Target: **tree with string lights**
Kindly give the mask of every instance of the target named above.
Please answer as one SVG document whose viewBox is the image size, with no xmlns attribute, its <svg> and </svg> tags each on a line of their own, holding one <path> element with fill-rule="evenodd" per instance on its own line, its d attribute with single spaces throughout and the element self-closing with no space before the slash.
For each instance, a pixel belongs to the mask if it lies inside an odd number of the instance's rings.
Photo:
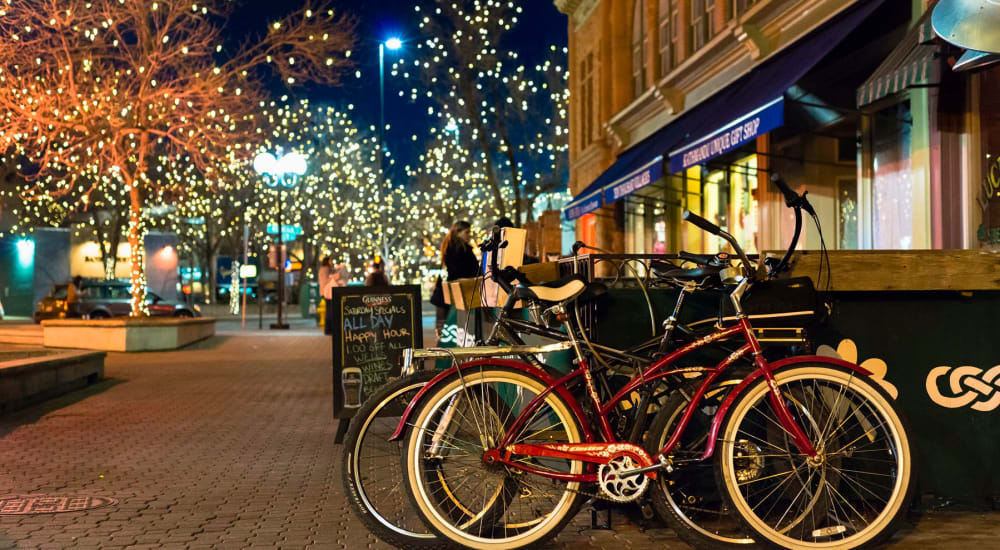
<svg viewBox="0 0 1000 550">
<path fill-rule="evenodd" d="M 515 2 L 496 0 L 438 0 L 430 3 L 431 9 L 416 7 L 424 40 L 417 45 L 417 60 L 395 62 L 392 73 L 416 81 L 410 92 L 411 99 L 427 98 L 436 104 L 430 109 L 444 127 L 456 128 L 459 145 L 467 151 L 468 171 L 482 177 L 490 189 L 495 211 L 511 217 L 518 224 L 531 219 L 531 206 L 538 195 L 564 188 L 568 173 L 567 50 L 551 47 L 545 62 L 525 67 L 517 51 L 504 46 L 523 9 Z"/>
<path fill-rule="evenodd" d="M 101 185 L 124 190 L 129 204 L 128 240 L 131 246 L 132 315 L 146 314 L 143 238 L 147 222 L 143 206 L 198 186 L 202 177 L 213 178 L 220 166 L 244 162 L 266 131 L 258 113 L 268 95 L 266 86 L 273 76 L 291 87 L 308 82 L 333 85 L 350 62 L 347 55 L 354 42 L 353 21 L 324 7 L 306 8 L 269 25 L 267 34 L 232 51 L 224 51 L 222 24 L 234 3 L 223 0 L 211 0 L 193 3 L 189 0 L 17 0 L 0 11 L 0 147 L 9 156 L 16 156 L 18 170 L 28 183 L 21 193 L 25 200 L 80 196 L 75 206 L 85 210 L 89 198 Z M 174 171 L 175 166 L 192 167 Z"/>
<path fill-rule="evenodd" d="M 445 234 L 454 222 L 460 220 L 468 221 L 477 232 L 497 221 L 500 215 L 492 196 L 493 189 L 486 175 L 486 167 L 479 156 L 470 151 L 459 135 L 461 131 L 455 124 L 448 124 L 443 128 L 431 128 L 424 152 L 420 155 L 417 167 L 406 167 L 406 174 L 410 184 L 414 213 L 412 227 L 416 229 L 425 251 L 418 259 L 424 267 L 440 268 L 439 246 Z M 503 188 L 504 202 L 509 198 L 509 189 Z"/>
<path fill-rule="evenodd" d="M 373 134 L 358 128 L 350 117 L 353 107 L 341 108 L 299 100 L 267 103 L 259 115 L 269 129 L 253 152 L 299 153 L 306 158 L 309 169 L 288 188 L 269 187 L 248 165 L 232 165 L 216 172 L 216 178 L 189 192 L 170 215 L 162 220 L 163 227 L 179 233 L 182 252 L 198 257 L 205 273 L 211 280 L 215 254 L 223 250 L 239 256 L 244 223 L 248 225 L 250 241 L 257 250 L 264 250 L 275 237 L 267 233 L 267 225 L 274 224 L 280 203 L 284 225 L 300 225 L 303 234 L 295 240 L 301 247 L 300 253 L 294 243 L 288 243 L 289 254 L 299 254 L 305 277 L 314 274 L 322 255 L 329 255 L 339 262 L 350 264 L 356 271 L 381 250 L 384 235 L 391 251 L 390 258 L 408 274 L 419 251 L 412 196 L 397 186 L 387 193 L 377 186 L 376 161 L 377 142 Z M 279 203 L 278 192 L 284 193 Z"/>
</svg>

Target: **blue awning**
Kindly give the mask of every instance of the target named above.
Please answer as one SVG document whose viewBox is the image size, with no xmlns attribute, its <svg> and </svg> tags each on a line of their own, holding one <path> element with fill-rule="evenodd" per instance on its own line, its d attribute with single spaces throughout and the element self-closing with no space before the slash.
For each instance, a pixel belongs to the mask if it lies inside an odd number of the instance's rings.
<svg viewBox="0 0 1000 550">
<path fill-rule="evenodd" d="M 766 104 L 700 138 L 688 143 L 682 147 L 669 153 L 671 173 L 677 173 L 735 149 L 784 124 L 784 97 L 780 96 Z"/>
<path fill-rule="evenodd" d="M 638 175 L 659 157 L 669 156 L 670 172 L 679 172 L 674 166 L 684 166 L 684 154 L 728 133 L 730 146 L 724 149 L 725 137 L 713 145 L 709 143 L 708 157 L 698 154 L 688 155 L 689 160 L 699 159 L 694 166 L 782 125 L 783 111 L 779 113 L 784 94 L 814 67 L 854 29 L 882 4 L 883 0 L 860 0 L 827 23 L 770 57 L 746 74 L 714 94 L 647 138 L 623 152 L 613 164 L 564 208 L 565 219 L 571 220 L 624 197 L 629 193 L 610 194 L 606 192 L 612 185 L 616 187 Z M 737 126 L 741 129 L 736 145 L 732 144 Z M 758 116 L 754 132 L 746 133 L 754 126 L 754 118 Z M 662 160 L 654 164 L 662 167 Z"/>
</svg>

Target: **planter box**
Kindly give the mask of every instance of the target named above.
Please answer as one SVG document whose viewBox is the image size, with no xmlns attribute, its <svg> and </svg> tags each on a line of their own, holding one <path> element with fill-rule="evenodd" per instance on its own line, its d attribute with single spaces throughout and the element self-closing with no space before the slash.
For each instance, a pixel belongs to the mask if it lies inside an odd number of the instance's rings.
<svg viewBox="0 0 1000 550">
<path fill-rule="evenodd" d="M 215 318 L 146 318 L 142 319 L 120 318 L 101 320 L 47 320 L 42 322 L 45 347 L 88 349 L 124 352 L 172 350 L 215 335 Z"/>
<path fill-rule="evenodd" d="M 17 357 L 12 354 L 0 354 L 0 411 L 5 412 L 95 383 L 104 377 L 104 352 L 58 351 L 37 350 L 22 353 L 23 357 Z M 12 359 L 5 359 L 9 355 Z"/>
</svg>

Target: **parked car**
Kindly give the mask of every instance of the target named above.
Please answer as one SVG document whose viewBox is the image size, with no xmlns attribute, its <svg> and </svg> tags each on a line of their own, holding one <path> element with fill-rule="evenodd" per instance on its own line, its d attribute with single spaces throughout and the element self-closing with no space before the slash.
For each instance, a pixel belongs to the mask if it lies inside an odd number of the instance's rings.
<svg viewBox="0 0 1000 550">
<path fill-rule="evenodd" d="M 97 319 L 126 316 L 131 312 L 131 303 L 130 286 L 127 282 L 109 281 L 89 282 L 85 281 L 82 285 L 80 301 L 75 304 L 67 304 L 68 284 L 56 285 L 48 295 L 39 302 L 34 318 L 36 323 L 46 319 L 79 318 Z M 197 305 L 191 306 L 175 301 L 165 300 L 147 288 L 146 298 L 150 314 L 154 316 L 192 317 L 199 316 L 200 309 Z"/>
</svg>

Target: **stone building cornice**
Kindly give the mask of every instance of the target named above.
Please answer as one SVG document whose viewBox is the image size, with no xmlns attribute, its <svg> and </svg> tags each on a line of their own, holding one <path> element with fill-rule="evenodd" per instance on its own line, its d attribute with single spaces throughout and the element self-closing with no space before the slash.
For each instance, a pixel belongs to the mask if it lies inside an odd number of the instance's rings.
<svg viewBox="0 0 1000 550">
<path fill-rule="evenodd" d="M 559 11 L 571 17 L 577 27 L 587 20 L 601 0 L 554 0 L 555 5 Z"/>
</svg>

